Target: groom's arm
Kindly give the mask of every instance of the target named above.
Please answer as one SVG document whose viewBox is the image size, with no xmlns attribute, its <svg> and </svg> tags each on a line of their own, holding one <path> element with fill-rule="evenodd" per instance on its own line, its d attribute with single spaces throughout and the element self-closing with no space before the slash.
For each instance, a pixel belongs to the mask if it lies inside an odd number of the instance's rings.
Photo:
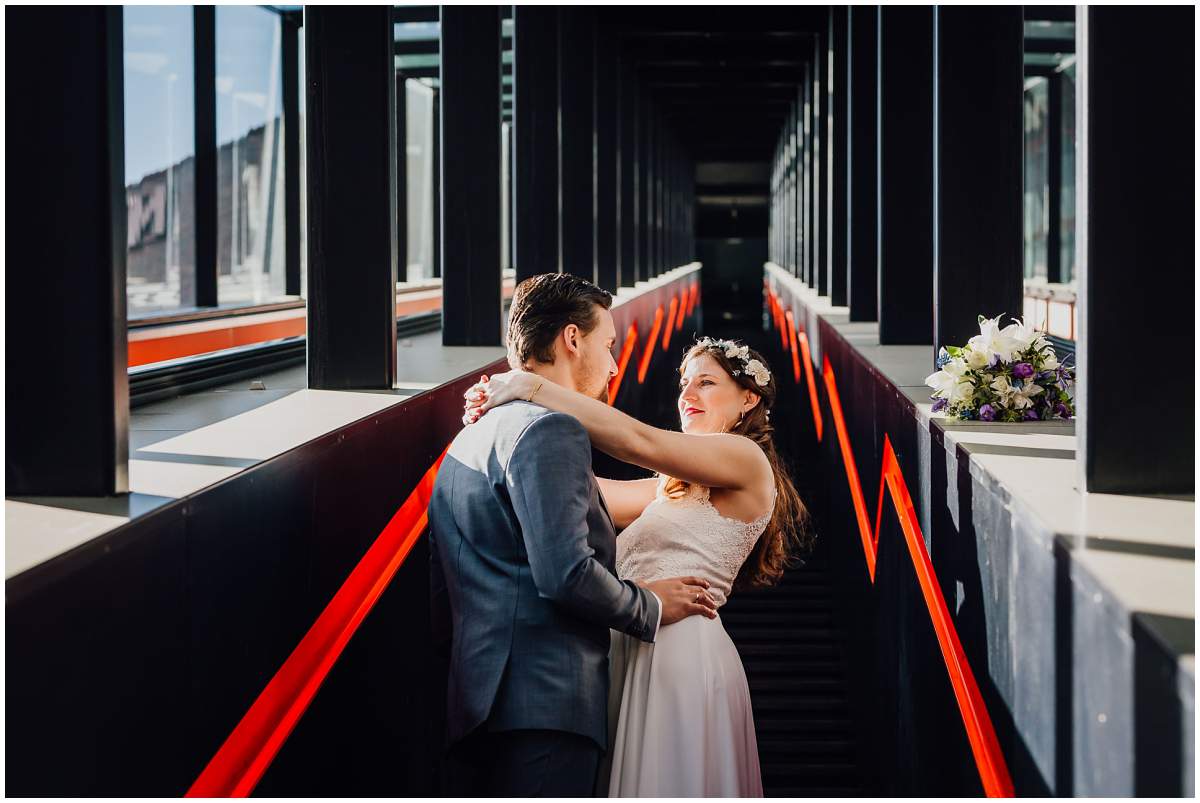
<svg viewBox="0 0 1200 803">
<path fill-rule="evenodd" d="M 553 412 L 532 422 L 517 440 L 507 468 L 506 480 L 527 551 L 533 580 L 540 595 L 570 610 L 573 614 L 652 643 L 662 614 L 659 597 L 630 581 L 620 581 L 594 558 L 594 552 L 588 545 L 588 514 L 591 488 L 590 447 L 586 432 L 574 418 Z"/>
</svg>

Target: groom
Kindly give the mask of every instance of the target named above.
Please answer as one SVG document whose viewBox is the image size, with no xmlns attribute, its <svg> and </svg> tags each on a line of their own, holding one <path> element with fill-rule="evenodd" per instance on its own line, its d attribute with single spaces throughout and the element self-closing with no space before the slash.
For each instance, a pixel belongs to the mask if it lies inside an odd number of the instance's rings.
<svg viewBox="0 0 1200 803">
<path fill-rule="evenodd" d="M 712 607 L 703 579 L 680 578 L 639 585 L 615 576 L 615 529 L 592 473 L 589 436 L 576 419 L 536 405 L 536 390 L 532 402 L 517 401 L 494 409 L 457 435 L 437 476 L 429 509 L 433 636 L 448 653 L 447 740 L 456 769 L 453 780 L 467 785 L 462 795 L 528 796 L 590 796 L 607 739 L 608 653 L 611 627 L 652 643 L 659 627 Z M 615 339 L 610 294 L 589 282 L 566 274 L 544 274 L 524 280 L 516 289 L 510 310 L 507 340 L 509 364 L 596 399 L 606 400 L 608 381 L 617 369 L 611 352 Z"/>
</svg>

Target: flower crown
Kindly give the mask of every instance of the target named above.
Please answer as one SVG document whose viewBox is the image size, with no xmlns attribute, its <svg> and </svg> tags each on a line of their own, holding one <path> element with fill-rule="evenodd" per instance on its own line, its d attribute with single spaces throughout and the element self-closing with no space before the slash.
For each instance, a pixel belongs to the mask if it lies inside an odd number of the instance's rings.
<svg viewBox="0 0 1200 803">
<path fill-rule="evenodd" d="M 704 348 L 721 349 L 729 360 L 741 360 L 742 368 L 733 370 L 733 375 L 738 376 L 744 373 L 752 377 L 759 386 L 764 388 L 768 386 L 771 374 L 764 364 L 757 359 L 750 359 L 749 354 L 749 347 L 745 345 L 740 345 L 734 341 L 714 339 L 706 336 L 696 344 Z"/>
</svg>

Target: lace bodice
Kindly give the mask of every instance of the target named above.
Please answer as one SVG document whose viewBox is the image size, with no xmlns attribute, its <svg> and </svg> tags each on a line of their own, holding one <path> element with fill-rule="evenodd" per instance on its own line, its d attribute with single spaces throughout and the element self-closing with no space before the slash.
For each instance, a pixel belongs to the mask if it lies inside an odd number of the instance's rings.
<svg viewBox="0 0 1200 803">
<path fill-rule="evenodd" d="M 720 607 L 726 602 L 738 572 L 770 520 L 773 509 L 754 521 L 748 523 L 721 515 L 709 500 L 709 488 L 691 485 L 684 497 L 671 499 L 664 496 L 665 477 L 659 480 L 655 498 L 645 509 L 617 538 L 616 570 L 619 578 L 646 581 L 690 575 L 705 578 L 711 585 L 709 592 Z"/>
</svg>

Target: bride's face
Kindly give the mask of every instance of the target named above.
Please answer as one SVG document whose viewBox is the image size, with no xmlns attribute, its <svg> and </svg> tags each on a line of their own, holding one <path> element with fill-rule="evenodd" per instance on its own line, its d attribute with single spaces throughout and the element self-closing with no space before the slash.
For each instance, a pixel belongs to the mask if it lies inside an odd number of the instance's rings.
<svg viewBox="0 0 1200 803">
<path fill-rule="evenodd" d="M 738 422 L 743 410 L 753 406 L 752 401 L 753 394 L 738 385 L 717 360 L 707 354 L 699 354 L 688 361 L 680 380 L 680 392 L 677 402 L 682 431 L 691 434 L 704 434 L 728 431 Z"/>
</svg>

